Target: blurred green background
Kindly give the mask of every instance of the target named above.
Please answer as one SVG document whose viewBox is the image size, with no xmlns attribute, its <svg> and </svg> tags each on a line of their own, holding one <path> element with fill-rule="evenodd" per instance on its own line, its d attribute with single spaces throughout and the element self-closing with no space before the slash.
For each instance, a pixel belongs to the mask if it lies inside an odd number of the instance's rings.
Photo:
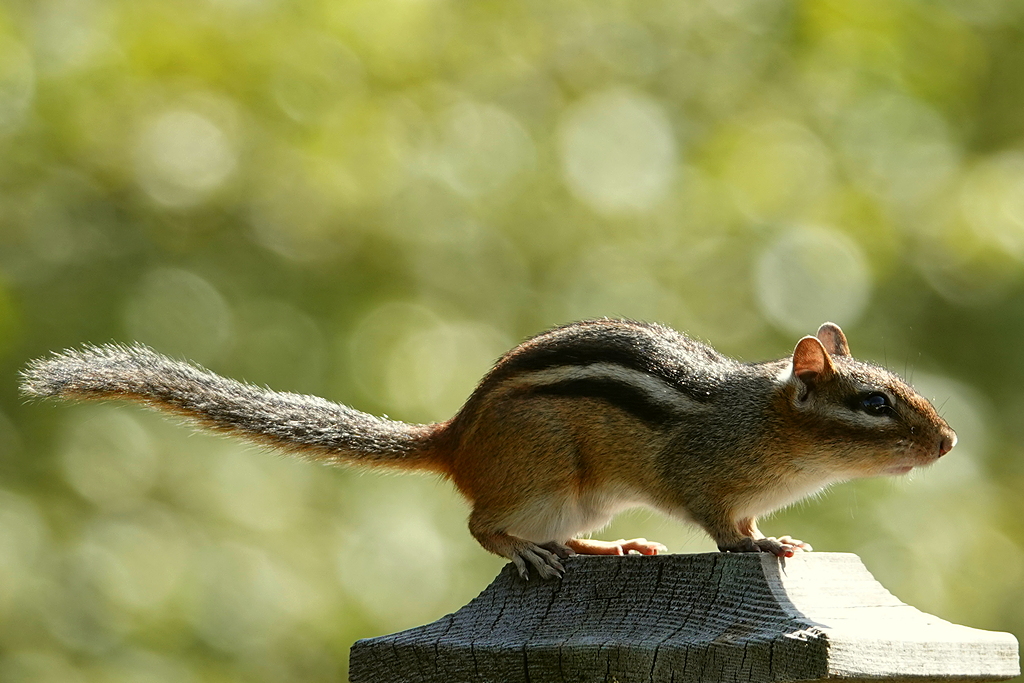
<svg viewBox="0 0 1024 683">
<path fill-rule="evenodd" d="M 781 357 L 828 318 L 844 326 L 856 354 L 907 374 L 959 432 L 959 447 L 935 467 L 905 479 L 848 483 L 761 524 L 769 534 L 791 533 L 826 551 L 855 551 L 890 591 L 918 608 L 972 627 L 1024 631 L 1024 4 L 998 0 L 513 2 L 434 0 L 4 0 L 0 15 L 0 680 L 7 682 L 221 683 L 344 680 L 352 641 L 432 621 L 478 594 L 504 562 L 480 550 L 465 529 L 466 507 L 443 481 L 318 468 L 189 430 L 130 406 L 25 404 L 16 392 L 17 373 L 27 360 L 76 343 L 137 340 L 226 374 L 282 390 L 309 392 L 407 421 L 443 420 L 453 414 L 494 359 L 519 340 L 555 324 L 596 315 L 664 321 L 745 360 Z M 650 512 L 625 514 L 598 538 L 648 536 L 684 552 L 713 550 L 703 534 Z"/>
</svg>

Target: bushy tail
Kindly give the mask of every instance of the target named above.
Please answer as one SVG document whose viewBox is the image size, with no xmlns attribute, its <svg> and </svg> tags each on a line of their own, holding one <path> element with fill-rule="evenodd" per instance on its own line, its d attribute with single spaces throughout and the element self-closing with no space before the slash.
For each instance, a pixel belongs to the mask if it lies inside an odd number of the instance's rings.
<svg viewBox="0 0 1024 683">
<path fill-rule="evenodd" d="M 315 396 L 276 392 L 220 376 L 196 365 L 167 358 L 144 346 L 111 344 L 64 351 L 30 363 L 23 372 L 21 388 L 25 395 L 76 400 L 120 399 L 141 403 L 158 410 L 182 416 L 201 427 L 235 435 L 319 461 L 444 472 L 435 447 L 436 426 L 416 425 L 379 418 Z"/>
</svg>

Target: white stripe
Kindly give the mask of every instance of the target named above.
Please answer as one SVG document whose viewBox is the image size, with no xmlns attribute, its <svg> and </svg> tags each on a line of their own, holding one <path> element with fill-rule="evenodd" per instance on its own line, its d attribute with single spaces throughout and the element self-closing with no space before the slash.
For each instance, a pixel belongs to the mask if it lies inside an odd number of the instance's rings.
<svg viewBox="0 0 1024 683">
<path fill-rule="evenodd" d="M 833 404 L 828 404 L 821 406 L 824 410 L 820 411 L 828 418 L 867 429 L 875 429 L 893 419 L 890 415 L 871 415 L 865 412 L 857 410 L 853 410 L 845 406 Z"/>
<path fill-rule="evenodd" d="M 786 383 L 792 378 L 793 372 L 793 368 L 792 361 L 790 361 L 776 374 L 775 378 L 778 383 Z"/>
<path fill-rule="evenodd" d="M 654 401 L 675 409 L 691 410 L 701 409 L 705 405 L 693 400 L 676 388 L 654 375 L 613 363 L 595 363 L 588 365 L 563 365 L 525 373 L 508 378 L 503 384 L 516 388 L 545 386 L 567 381 L 587 379 L 604 379 L 622 383 L 642 390 Z"/>
</svg>

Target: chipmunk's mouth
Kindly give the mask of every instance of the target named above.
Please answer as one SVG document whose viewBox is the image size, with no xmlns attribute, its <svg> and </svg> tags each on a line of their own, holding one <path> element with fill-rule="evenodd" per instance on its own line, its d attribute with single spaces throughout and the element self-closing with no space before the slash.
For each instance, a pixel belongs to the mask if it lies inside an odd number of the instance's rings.
<svg viewBox="0 0 1024 683">
<path fill-rule="evenodd" d="M 929 466 L 933 464 L 938 460 L 939 456 L 937 455 L 930 457 L 924 453 L 918 453 L 914 454 L 906 454 L 900 461 L 892 463 L 884 469 L 885 474 L 890 475 L 904 475 L 916 468 Z"/>
</svg>

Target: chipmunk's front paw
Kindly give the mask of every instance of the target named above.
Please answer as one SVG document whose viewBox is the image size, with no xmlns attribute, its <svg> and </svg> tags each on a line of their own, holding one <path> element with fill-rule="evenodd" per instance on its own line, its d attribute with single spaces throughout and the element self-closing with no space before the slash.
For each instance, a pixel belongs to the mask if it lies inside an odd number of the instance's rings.
<svg viewBox="0 0 1024 683">
<path fill-rule="evenodd" d="M 754 542 L 761 551 L 773 554 L 779 557 L 783 557 L 787 558 L 792 557 L 799 552 L 808 552 L 813 550 L 809 544 L 793 538 L 787 535 L 778 538 L 770 537 L 758 539 L 753 539 Z"/>
<path fill-rule="evenodd" d="M 794 539 L 790 536 L 786 535 L 778 538 L 777 540 L 781 543 L 798 548 L 802 551 L 809 552 L 814 551 L 811 545 L 798 539 Z"/>
<path fill-rule="evenodd" d="M 513 554 L 510 559 L 516 566 L 521 577 L 525 580 L 529 580 L 529 566 L 533 567 L 542 579 L 556 579 L 561 577 L 565 570 L 559 559 L 563 559 L 570 556 L 573 552 L 568 548 L 560 544 L 547 543 L 543 546 L 530 543 Z"/>
<path fill-rule="evenodd" d="M 573 539 L 568 542 L 567 546 L 579 554 L 596 555 L 625 555 L 633 552 L 644 555 L 656 555 L 667 551 L 667 547 L 660 543 L 649 541 L 643 538 L 637 538 L 628 540 L 622 539 L 615 541 L 601 541 L 589 539 Z"/>
<path fill-rule="evenodd" d="M 812 547 L 808 544 L 788 536 L 778 537 L 764 537 L 757 539 L 746 537 L 741 541 L 728 546 L 718 546 L 722 552 L 763 552 L 786 558 L 793 557 L 797 552 L 811 551 Z"/>
</svg>

